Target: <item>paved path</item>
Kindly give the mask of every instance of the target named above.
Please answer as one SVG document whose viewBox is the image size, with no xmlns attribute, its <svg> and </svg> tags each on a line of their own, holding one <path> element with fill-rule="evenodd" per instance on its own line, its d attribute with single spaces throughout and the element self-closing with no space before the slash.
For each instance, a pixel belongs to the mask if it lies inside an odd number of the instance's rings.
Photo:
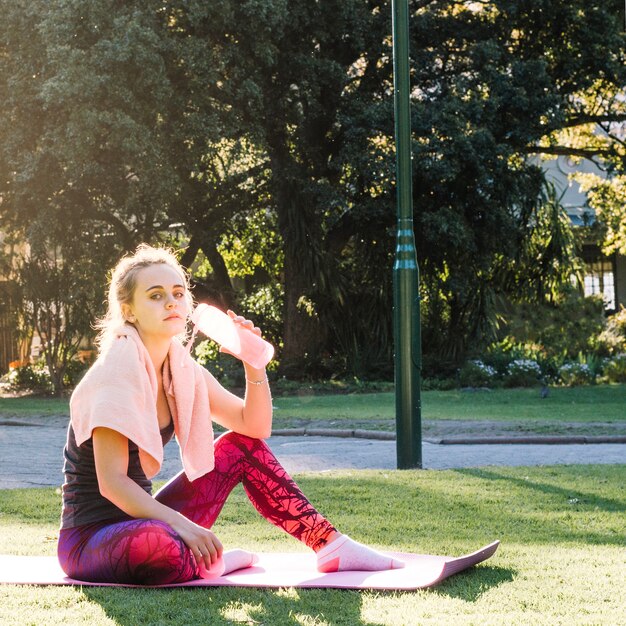
<svg viewBox="0 0 626 626">
<path fill-rule="evenodd" d="M 442 445 L 423 442 L 423 465 L 425 469 L 463 468 L 491 465 L 512 466 L 585 463 L 626 463 L 626 444 L 581 444 L 559 445 L 506 444 Z M 61 464 L 66 432 L 64 420 L 54 420 L 52 424 L 42 426 L 0 425 L 0 489 L 48 486 L 58 486 L 62 483 Z M 270 438 L 269 444 L 289 472 L 294 473 L 307 471 L 324 472 L 339 469 L 396 469 L 396 441 L 384 441 L 356 438 L 343 438 L 312 436 L 281 436 Z M 169 478 L 181 469 L 177 445 L 173 440 L 166 448 L 165 460 L 160 477 Z"/>
</svg>

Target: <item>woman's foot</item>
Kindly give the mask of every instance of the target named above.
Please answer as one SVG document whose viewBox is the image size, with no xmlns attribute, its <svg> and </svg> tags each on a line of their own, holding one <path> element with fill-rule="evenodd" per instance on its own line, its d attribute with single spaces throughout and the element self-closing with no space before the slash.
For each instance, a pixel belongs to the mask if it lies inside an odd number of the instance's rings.
<svg viewBox="0 0 626 626">
<path fill-rule="evenodd" d="M 227 574 L 234 571 L 250 567 L 259 561 L 259 557 L 254 553 L 240 549 L 235 549 L 224 552 L 222 557 L 224 562 L 224 570 L 223 575 Z"/>
<path fill-rule="evenodd" d="M 374 571 L 405 568 L 405 564 L 401 561 L 392 558 L 355 541 L 345 535 L 339 535 L 317 552 L 317 570 L 324 573 L 340 571 Z"/>
<path fill-rule="evenodd" d="M 203 565 L 199 565 L 199 574 L 201 578 L 208 579 L 216 578 L 230 573 L 234 571 L 250 567 L 260 560 L 256 554 L 240 549 L 234 549 L 223 553 L 221 557 L 208 569 Z"/>
</svg>

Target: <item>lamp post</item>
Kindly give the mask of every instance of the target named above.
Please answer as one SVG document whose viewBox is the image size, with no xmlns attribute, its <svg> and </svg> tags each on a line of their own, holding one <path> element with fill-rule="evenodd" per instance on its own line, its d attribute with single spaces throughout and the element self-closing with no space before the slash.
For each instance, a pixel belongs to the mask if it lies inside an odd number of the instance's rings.
<svg viewBox="0 0 626 626">
<path fill-rule="evenodd" d="M 397 244 L 393 273 L 395 362 L 397 461 L 398 469 L 422 468 L 422 463 L 420 378 L 421 370 L 421 350 L 419 276 L 413 228 L 410 98 L 409 61 L 409 23 L 408 0 L 392 0 L 395 133 L 396 140 Z"/>
</svg>

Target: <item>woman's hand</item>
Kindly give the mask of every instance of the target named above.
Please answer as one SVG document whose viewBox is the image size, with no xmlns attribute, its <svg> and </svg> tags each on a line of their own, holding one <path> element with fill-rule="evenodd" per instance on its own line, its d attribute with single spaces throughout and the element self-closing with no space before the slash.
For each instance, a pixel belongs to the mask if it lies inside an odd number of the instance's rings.
<svg viewBox="0 0 626 626">
<path fill-rule="evenodd" d="M 198 565 L 204 565 L 208 571 L 214 563 L 222 556 L 223 550 L 223 546 L 217 537 L 212 531 L 205 528 L 180 515 L 179 519 L 171 524 L 172 528 L 182 539 L 193 554 Z"/>
<path fill-rule="evenodd" d="M 238 315 L 232 310 L 228 309 L 227 312 L 228 315 L 234 323 L 250 331 L 261 338 L 262 334 L 260 328 L 256 327 L 251 320 L 246 319 L 242 316 Z M 233 353 L 226 349 L 221 345 L 219 351 L 223 353 L 228 354 L 237 358 Z"/>
<path fill-rule="evenodd" d="M 190 549 L 199 565 L 203 564 L 207 570 L 221 557 L 223 550 L 222 544 L 213 532 L 191 521 L 175 510 L 170 508 L 158 501 L 128 477 L 128 439 L 116 431 L 98 426 L 93 432 L 94 457 L 100 493 L 129 515 L 136 518 L 158 519 L 168 524 L 182 539 L 186 546 Z"/>
</svg>

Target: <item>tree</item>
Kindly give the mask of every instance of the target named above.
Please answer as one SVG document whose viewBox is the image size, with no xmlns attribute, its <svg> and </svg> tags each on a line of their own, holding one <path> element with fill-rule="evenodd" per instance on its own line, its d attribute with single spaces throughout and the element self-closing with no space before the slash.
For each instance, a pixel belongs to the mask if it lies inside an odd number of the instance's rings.
<svg viewBox="0 0 626 626">
<path fill-rule="evenodd" d="M 0 76 L 3 98 L 0 126 L 4 141 L 0 147 L 0 229 L 26 244 L 27 256 L 21 261 L 18 279 L 22 287 L 24 322 L 38 332 L 56 392 L 61 390 L 65 371 L 80 342 L 92 334 L 90 324 L 101 311 L 106 269 L 123 251 L 133 248 L 139 241 L 150 240 L 169 225 L 168 206 L 176 195 L 177 173 L 168 156 L 168 138 L 162 135 L 162 112 L 174 91 L 164 72 L 166 52 L 157 35 L 160 24 L 154 2 L 149 12 L 141 8 L 145 3 L 35 2 L 23 4 L 2 2 L 3 19 Z"/>
<path fill-rule="evenodd" d="M 17 266 L 17 276 L 21 291 L 22 306 L 20 310 L 21 323 L 24 328 L 36 332 L 41 341 L 41 352 L 45 360 L 55 394 L 61 395 L 66 387 L 65 379 L 70 363 L 75 357 L 81 345 L 91 334 L 93 320 L 96 312 L 93 307 L 94 303 L 102 302 L 104 295 L 104 281 L 97 282 L 92 279 L 102 265 L 94 258 L 87 261 L 80 253 L 76 264 L 66 246 L 63 258 L 51 249 L 34 251 L 19 260 Z"/>
<path fill-rule="evenodd" d="M 49 223 L 52 213 L 59 224 L 79 230 L 86 224 L 97 227 L 119 241 L 119 248 L 128 249 L 167 226 L 167 210 L 176 178 L 173 166 L 168 160 L 167 141 L 161 134 L 160 114 L 173 89 L 164 72 L 164 54 L 155 31 L 159 27 L 154 10 L 139 10 L 137 3 L 35 2 L 23 6 L 7 3 L 3 6 L 5 50 L 2 83 L 7 91 L 7 102 L 0 119 L 0 127 L 7 142 L 3 144 L 1 158 L 4 174 L 2 184 L 3 227 L 17 229 L 26 234 L 30 225 L 42 219 Z"/>
<path fill-rule="evenodd" d="M 290 3 L 282 1 L 244 2 L 187 3 L 178 5 L 177 20 L 183 30 L 219 46 L 221 63 L 219 79 L 211 90 L 218 102 L 232 113 L 224 124 L 236 134 L 243 135 L 259 154 L 259 168 L 250 171 L 257 189 L 264 190 L 250 203 L 259 209 L 275 211 L 283 249 L 283 279 L 285 298 L 282 364 L 285 371 L 302 372 L 305 362 L 315 363 L 326 348 L 329 325 L 325 323 L 337 299 L 328 295 L 341 292 L 342 275 L 337 273 L 337 256 L 350 238 L 348 214 L 360 190 L 353 189 L 346 179 L 350 166 L 344 153 L 346 121 L 356 98 L 353 90 L 363 81 L 353 66 L 362 62 L 365 48 L 382 46 L 389 19 L 380 20 L 375 3 L 352 2 Z M 231 196 L 236 201 L 243 199 L 240 189 Z M 363 145 L 365 138 L 359 136 L 359 145 Z"/>
<path fill-rule="evenodd" d="M 458 362 L 470 350 L 494 335 L 498 296 L 512 290 L 537 298 L 554 298 L 559 286 L 577 266 L 568 223 L 546 189 L 544 175 L 532 156 L 548 149 L 546 139 L 559 129 L 574 127 L 594 113 L 578 97 L 600 79 L 616 87 L 624 83 L 623 36 L 616 3 L 546 0 L 530 3 L 501 0 L 487 3 L 416 0 L 410 4 L 413 96 L 415 227 L 423 284 L 425 350 L 434 362 Z M 366 357 L 390 361 L 390 277 L 395 216 L 393 161 L 392 75 L 389 2 L 336 2 L 302 4 L 279 2 L 215 3 L 202 14 L 205 21 L 224 34 L 220 102 L 229 103 L 244 132 L 269 158 L 268 187 L 284 246 L 285 328 L 284 359 L 301 369 L 305 357 L 315 359 L 327 352 L 352 353 L 353 364 L 364 357 L 349 345 L 371 347 L 376 356 Z M 367 326 L 341 322 L 361 315 L 367 309 Z M 538 262 L 551 276 L 537 273 Z"/>
<path fill-rule="evenodd" d="M 544 175 L 530 157 L 539 152 L 550 153 L 549 136 L 558 129 L 573 128 L 594 114 L 592 109 L 578 97 L 601 79 L 614 86 L 624 85 L 623 38 L 618 3 L 541 1 L 531 3 L 500 0 L 492 2 L 415 2 L 412 31 L 413 102 L 415 211 L 419 261 L 423 269 L 426 322 L 424 340 L 427 353 L 453 363 L 493 333 L 498 293 L 519 292 L 520 280 L 535 287 L 524 290 L 525 296 L 552 297 L 555 284 L 535 269 L 555 268 L 561 281 L 576 268 L 571 238 L 562 214 L 545 233 L 547 211 L 554 203 L 545 204 Z M 618 111 L 606 111 L 609 119 Z"/>
<path fill-rule="evenodd" d="M 84 254 L 100 259 L 118 254 L 141 240 L 187 241 L 185 264 L 208 260 L 207 293 L 223 293 L 224 305 L 239 299 L 255 307 L 245 295 L 266 293 L 278 279 L 284 288 L 282 365 L 288 374 L 352 372 L 362 376 L 391 370 L 391 280 L 395 216 L 390 5 L 385 0 L 361 0 L 290 3 L 285 0 L 184 0 L 83 3 L 77 0 L 3 4 L 0 127 L 4 140 L 0 148 L 0 228 L 14 231 L 33 244 L 62 249 L 73 240 L 84 242 Z M 553 298 L 561 281 L 575 268 L 570 232 L 534 158 L 539 154 L 615 153 L 620 137 L 614 134 L 600 150 L 583 130 L 595 123 L 613 124 L 624 118 L 615 96 L 599 109 L 597 97 L 618 93 L 625 83 L 624 42 L 617 2 L 540 0 L 535 2 L 414 0 L 410 3 L 413 100 L 415 229 L 423 281 L 424 348 L 432 366 L 453 365 L 492 334 L 498 298 L 512 292 L 536 299 Z M 240 244 L 248 239 L 262 248 L 262 261 Z M 569 144 L 559 143 L 558 132 L 566 130 L 574 137 Z M 237 291 L 234 276 L 246 279 L 246 294 Z M 280 241 L 280 255 L 269 248 Z"/>
</svg>

